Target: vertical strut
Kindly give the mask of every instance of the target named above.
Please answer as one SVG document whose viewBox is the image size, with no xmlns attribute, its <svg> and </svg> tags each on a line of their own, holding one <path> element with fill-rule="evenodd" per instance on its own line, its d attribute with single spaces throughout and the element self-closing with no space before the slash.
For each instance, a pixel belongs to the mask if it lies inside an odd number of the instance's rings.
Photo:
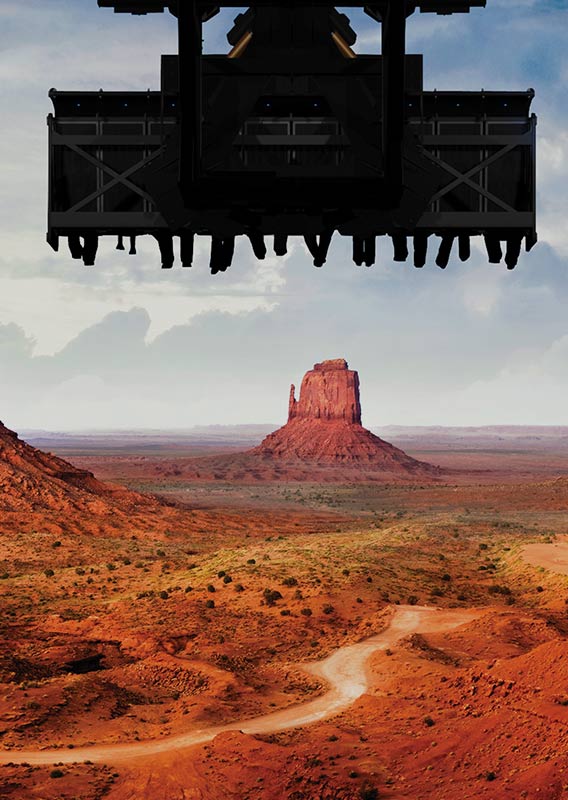
<svg viewBox="0 0 568 800">
<path fill-rule="evenodd" d="M 199 4 L 188 0 L 182 0 L 178 4 L 179 62 L 179 92 L 181 141 L 179 175 L 181 192 L 187 204 L 192 184 L 199 176 L 201 162 L 202 142 L 202 22 Z"/>
<path fill-rule="evenodd" d="M 393 205 L 397 205 L 403 182 L 402 155 L 402 148 L 404 124 L 404 114 L 406 26 L 406 0 L 392 0 L 381 5 L 382 27 L 383 103 L 383 148 L 386 178 L 393 196 Z"/>
</svg>

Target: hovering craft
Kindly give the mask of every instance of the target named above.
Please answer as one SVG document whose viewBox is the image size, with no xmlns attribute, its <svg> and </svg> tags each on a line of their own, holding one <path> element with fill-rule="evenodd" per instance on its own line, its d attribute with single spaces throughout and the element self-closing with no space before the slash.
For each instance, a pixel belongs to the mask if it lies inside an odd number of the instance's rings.
<svg viewBox="0 0 568 800">
<path fill-rule="evenodd" d="M 489 261 L 515 268 L 524 241 L 527 252 L 535 245 L 535 116 L 529 113 L 534 90 L 514 92 L 423 91 L 423 56 L 405 54 L 406 19 L 415 11 L 451 14 L 485 6 L 485 0 L 380 0 L 362 8 L 382 29 L 382 55 L 357 54 L 352 48 L 357 38 L 348 17 L 323 0 L 308 4 L 259 0 L 237 16 L 227 38 L 231 49 L 223 55 L 202 55 L 203 25 L 231 2 L 211 3 L 195 0 L 98 0 L 100 6 L 131 14 L 169 11 L 179 20 L 179 55 L 162 55 L 160 92 L 49 92 L 56 112 L 48 117 L 50 165 L 48 242 L 57 251 L 60 237 L 67 237 L 72 256 L 94 265 L 100 235 L 117 235 L 119 250 L 129 236 L 131 253 L 136 253 L 136 236 L 151 234 L 158 241 L 163 268 L 172 268 L 177 238 L 182 266 L 192 266 L 195 235 L 211 237 L 211 273 L 224 272 L 232 263 L 236 236 L 247 236 L 258 259 L 266 257 L 266 237 L 271 237 L 275 254 L 286 255 L 288 236 L 302 236 L 316 266 L 323 266 L 334 232 L 353 238 L 353 262 L 370 266 L 375 262 L 377 237 L 391 237 L 395 261 L 406 261 L 410 247 L 416 268 L 425 265 L 429 239 L 437 241 L 437 265 L 447 267 L 455 240 L 461 261 L 469 259 L 471 236 L 484 236 Z M 363 7 L 352 0 L 342 6 Z"/>
</svg>

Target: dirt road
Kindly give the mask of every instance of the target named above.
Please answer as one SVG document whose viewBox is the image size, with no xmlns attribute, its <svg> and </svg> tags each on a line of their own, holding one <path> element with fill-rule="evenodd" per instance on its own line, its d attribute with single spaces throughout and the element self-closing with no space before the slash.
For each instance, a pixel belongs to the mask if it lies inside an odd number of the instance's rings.
<svg viewBox="0 0 568 800">
<path fill-rule="evenodd" d="M 525 561 L 533 566 L 543 567 L 550 571 L 566 575 L 568 574 L 568 541 L 559 540 L 551 543 L 534 543 L 526 545 L 522 550 L 522 556 Z"/>
<path fill-rule="evenodd" d="M 114 764 L 185 748 L 210 741 L 220 733 L 237 729 L 248 734 L 265 734 L 308 725 L 336 715 L 348 707 L 369 689 L 371 681 L 367 664 L 372 654 L 392 646 L 402 637 L 415 632 L 423 633 L 449 630 L 474 619 L 481 614 L 478 610 L 443 610 L 414 606 L 396 606 L 389 626 L 383 632 L 362 642 L 340 648 L 324 660 L 299 665 L 306 671 L 326 681 L 330 687 L 328 692 L 312 701 L 251 719 L 192 731 L 157 740 L 128 743 L 93 745 L 71 749 L 32 751 L 16 750 L 0 752 L 0 764 L 25 762 L 33 765 L 90 761 Z"/>
</svg>

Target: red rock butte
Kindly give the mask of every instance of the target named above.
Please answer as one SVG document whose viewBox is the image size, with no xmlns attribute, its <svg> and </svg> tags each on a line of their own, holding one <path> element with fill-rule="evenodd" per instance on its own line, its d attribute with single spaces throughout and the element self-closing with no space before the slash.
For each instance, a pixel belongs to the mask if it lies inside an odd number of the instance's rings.
<svg viewBox="0 0 568 800">
<path fill-rule="evenodd" d="M 431 475 L 440 472 L 439 468 L 417 460 L 362 427 L 358 372 L 349 369 L 345 359 L 332 359 L 317 364 L 305 374 L 301 385 L 299 399 L 295 398 L 295 386 L 291 386 L 287 424 L 266 437 L 261 444 L 250 452 L 265 458 L 292 461 L 304 461 L 327 464 L 359 465 L 386 472 Z"/>
</svg>

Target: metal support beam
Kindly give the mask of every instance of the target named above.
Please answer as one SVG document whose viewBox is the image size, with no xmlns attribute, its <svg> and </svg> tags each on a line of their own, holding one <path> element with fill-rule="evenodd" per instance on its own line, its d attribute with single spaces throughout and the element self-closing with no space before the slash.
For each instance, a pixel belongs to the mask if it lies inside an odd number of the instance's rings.
<svg viewBox="0 0 568 800">
<path fill-rule="evenodd" d="M 196 3 L 184 1 L 178 4 L 180 114 L 180 118 L 181 138 L 179 176 L 181 193 L 185 200 L 190 191 L 191 185 L 199 177 L 202 153 L 202 20 Z"/>
<path fill-rule="evenodd" d="M 393 195 L 395 205 L 402 190 L 403 179 L 402 160 L 402 145 L 404 126 L 405 60 L 406 12 L 406 0 L 397 0 L 397 2 L 388 2 L 382 6 L 382 45 L 383 67 L 383 149 L 385 161 L 385 174 Z"/>
</svg>

